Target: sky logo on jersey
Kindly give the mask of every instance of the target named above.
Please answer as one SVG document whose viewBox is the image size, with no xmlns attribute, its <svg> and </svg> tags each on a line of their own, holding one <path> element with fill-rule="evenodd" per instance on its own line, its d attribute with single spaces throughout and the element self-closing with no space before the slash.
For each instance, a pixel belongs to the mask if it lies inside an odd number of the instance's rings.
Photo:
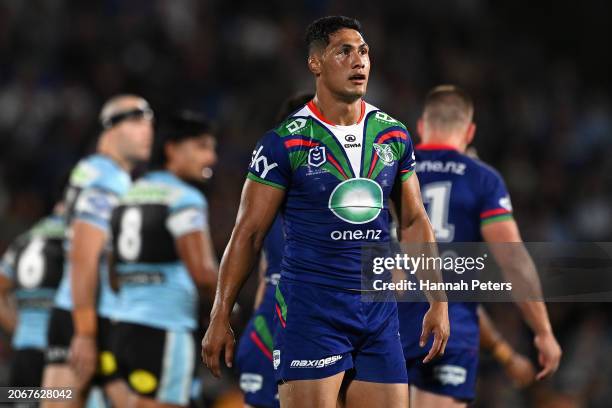
<svg viewBox="0 0 612 408">
<path fill-rule="evenodd" d="M 264 146 L 260 146 L 259 149 L 253 151 L 252 161 L 251 159 L 250 167 L 260 174 L 259 176 L 264 180 L 269 171 L 278 166 L 277 162 L 269 164 L 267 157 L 261 154 L 263 147 Z M 260 164 L 261 166 L 261 173 L 260 170 Z"/>
<path fill-rule="evenodd" d="M 317 146 L 310 149 L 308 155 L 308 164 L 315 167 L 319 167 L 323 165 L 327 161 L 325 151 L 325 146 Z"/>
<path fill-rule="evenodd" d="M 393 152 L 390 145 L 386 144 L 380 144 L 374 143 L 373 145 L 376 152 L 378 156 L 381 160 L 386 166 L 392 166 L 395 159 L 394 158 Z"/>
<path fill-rule="evenodd" d="M 333 365 L 342 359 L 344 357 L 341 355 L 331 356 L 323 359 L 315 360 L 292 360 L 290 364 L 290 368 L 322 368 Z"/>
<path fill-rule="evenodd" d="M 363 224 L 374 220 L 380 213 L 383 206 L 383 193 L 381 187 L 374 180 L 363 178 L 355 178 L 346 180 L 337 185 L 330 195 L 329 204 L 330 210 L 339 218 L 346 222 L 353 224 Z"/>
</svg>

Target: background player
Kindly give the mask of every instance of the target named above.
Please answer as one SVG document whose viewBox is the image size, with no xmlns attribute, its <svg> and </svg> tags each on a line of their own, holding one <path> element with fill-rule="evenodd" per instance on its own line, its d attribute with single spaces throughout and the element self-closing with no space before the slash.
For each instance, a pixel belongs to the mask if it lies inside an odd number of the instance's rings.
<svg viewBox="0 0 612 408">
<path fill-rule="evenodd" d="M 203 170 L 216 162 L 215 142 L 210 123 L 190 112 L 183 112 L 163 125 L 157 138 L 151 163 L 153 169 L 135 182 L 112 214 L 113 255 L 119 286 L 117 311 L 114 317 L 118 322 L 113 329 L 113 353 L 116 358 L 119 375 L 124 379 L 132 390 L 141 396 L 138 406 L 163 407 L 188 405 L 196 358 L 194 337 L 197 326 L 198 287 L 206 297 L 212 298 L 217 276 L 217 264 L 209 233 L 206 199 L 199 191 L 187 183 L 202 181 Z"/>
<path fill-rule="evenodd" d="M 44 364 L 44 353 L 47 347 L 47 331 L 50 313 L 56 290 L 61 279 L 64 265 L 64 255 L 63 242 L 65 234 L 64 209 L 63 203 L 57 203 L 53 213 L 39 221 L 28 231 L 17 238 L 7 250 L 0 263 L 0 289 L 4 304 L 10 303 L 6 299 L 11 293 L 16 299 L 16 327 L 2 327 L 13 334 L 12 342 L 13 356 L 9 385 L 21 387 L 41 387 Z M 14 311 L 3 307 L 1 313 L 7 317 L 0 320 L 6 322 L 11 321 L 7 313 Z"/>
<path fill-rule="evenodd" d="M 406 372 L 399 340 L 395 302 L 361 302 L 361 248 L 364 243 L 387 243 L 389 238 L 389 216 L 387 200 L 395 180 L 401 178 L 403 205 L 401 217 L 402 240 L 433 242 L 434 236 L 422 204 L 416 177 L 411 177 L 414 164 L 410 139 L 403 124 L 363 101 L 370 69 L 369 48 L 362 37 L 360 24 L 356 20 L 344 17 L 326 17 L 312 23 L 307 30 L 308 66 L 316 81 L 316 97 L 276 129 L 266 134 L 255 149 L 244 188 L 236 225 L 222 261 L 218 288 L 208 330 L 203 341 L 203 360 L 218 377 L 220 355 L 224 350 L 226 365 L 232 365 L 234 342 L 229 317 L 238 292 L 261 248 L 262 242 L 278 211 L 282 207 L 286 240 L 280 283 L 276 290 L 276 324 L 273 357 L 281 405 L 296 407 L 304 406 L 335 407 L 345 370 L 355 369 L 355 376 L 347 391 L 347 406 L 407 406 Z M 430 358 L 443 351 L 448 331 L 446 303 L 434 301 L 423 323 L 426 333 L 436 334 Z"/>
<path fill-rule="evenodd" d="M 489 243 L 521 243 L 521 238 L 516 224 L 512 217 L 510 199 L 502 178 L 496 171 L 478 160 L 470 158 L 463 153 L 474 137 L 473 106 L 471 99 L 463 90 L 453 86 L 438 86 L 427 95 L 423 114 L 418 123 L 418 130 L 423 142 L 416 147 L 417 171 L 428 213 L 439 242 L 475 242 L 484 240 Z M 452 333 L 444 356 L 428 364 L 421 362 L 424 351 L 419 347 L 420 333 L 419 322 L 426 310 L 426 304 L 401 302 L 399 306 L 401 333 L 411 386 L 411 404 L 416 407 L 461 407 L 474 398 L 477 373 L 479 346 L 479 327 L 476 303 L 449 303 L 449 314 Z M 557 370 L 561 353 L 550 324 L 544 302 L 518 302 L 525 319 L 535 334 L 534 341 L 542 368 L 536 377 L 540 379 Z M 512 251 L 512 255 L 501 254 L 497 246 L 491 246 L 491 251 L 502 268 L 527 282 L 531 288 L 539 288 L 539 279 L 529 256 L 524 250 Z M 462 165 L 448 166 L 451 162 Z M 431 164 L 441 162 L 441 167 Z"/>
<path fill-rule="evenodd" d="M 240 375 L 240 385 L 243 392 L 246 407 L 275 407 L 278 403 L 278 393 L 272 361 L 273 345 L 273 326 L 275 290 L 280 277 L 280 268 L 284 245 L 284 233 L 280 214 L 275 219 L 263 243 L 262 259 L 260 263 L 260 278 L 255 299 L 253 316 L 248 323 L 239 342 L 236 354 L 236 362 Z M 315 96 L 310 93 L 296 95 L 285 102 L 277 118 L 277 122 L 281 122 L 294 111 L 301 108 Z"/>
<path fill-rule="evenodd" d="M 148 159 L 151 151 L 153 132 L 153 113 L 145 99 L 132 95 L 122 95 L 110 99 L 103 107 L 100 114 L 100 120 L 103 130 L 100 136 L 96 153 L 81 160 L 71 173 L 65 199 L 67 210 L 67 264 L 55 301 L 56 307 L 52 310 L 48 337 L 49 347 L 43 383 L 47 387 L 68 387 L 77 389 L 80 395 L 71 402 L 66 402 L 66 406 L 81 406 L 84 392 L 100 362 L 100 377 L 112 378 L 116 365 L 109 347 L 110 318 L 115 311 L 116 299 L 109 285 L 106 254 L 111 212 L 131 183 L 129 173 L 137 163 Z M 54 402 L 54 408 L 64 403 Z"/>
</svg>

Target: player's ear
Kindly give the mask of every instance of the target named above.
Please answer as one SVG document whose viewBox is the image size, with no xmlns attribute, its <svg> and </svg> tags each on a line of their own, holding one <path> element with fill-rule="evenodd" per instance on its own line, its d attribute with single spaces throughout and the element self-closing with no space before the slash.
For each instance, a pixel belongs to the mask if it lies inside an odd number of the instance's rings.
<svg viewBox="0 0 612 408">
<path fill-rule="evenodd" d="M 476 125 L 474 122 L 470 122 L 470 123 L 466 131 L 466 145 L 470 145 L 472 142 L 474 138 L 476 129 Z"/>
<path fill-rule="evenodd" d="M 316 76 L 320 75 L 321 71 L 321 57 L 319 53 L 314 52 L 309 54 L 308 61 L 308 67 L 311 72 Z"/>
</svg>

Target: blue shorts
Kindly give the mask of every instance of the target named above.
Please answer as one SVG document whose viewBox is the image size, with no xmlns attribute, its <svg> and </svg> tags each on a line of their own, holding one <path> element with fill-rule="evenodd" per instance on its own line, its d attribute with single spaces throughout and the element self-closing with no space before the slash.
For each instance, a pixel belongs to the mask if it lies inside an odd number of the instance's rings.
<svg viewBox="0 0 612 408">
<path fill-rule="evenodd" d="M 361 292 L 346 290 L 308 283 L 299 282 L 282 278 L 276 291 L 275 316 L 275 328 L 273 360 L 277 382 L 284 382 L 293 380 L 322 379 L 350 369 L 354 369 L 354 380 L 382 383 L 407 383 L 406 367 L 399 335 L 399 325 L 395 300 L 391 297 L 388 302 L 363 302 Z"/>
<path fill-rule="evenodd" d="M 239 342 L 236 357 L 236 363 L 240 376 L 240 387 L 244 394 L 245 403 L 257 407 L 278 407 L 278 393 L 272 361 L 273 341 L 274 287 L 266 288 L 266 293 L 262 302 L 247 325 Z"/>
<path fill-rule="evenodd" d="M 446 396 L 452 397 L 458 400 L 469 402 L 475 398 L 476 385 L 479 355 L 477 350 L 447 350 L 443 356 L 423 365 L 422 361 L 426 354 L 416 358 L 406 360 L 409 378 L 409 383 L 424 391 Z"/>
</svg>

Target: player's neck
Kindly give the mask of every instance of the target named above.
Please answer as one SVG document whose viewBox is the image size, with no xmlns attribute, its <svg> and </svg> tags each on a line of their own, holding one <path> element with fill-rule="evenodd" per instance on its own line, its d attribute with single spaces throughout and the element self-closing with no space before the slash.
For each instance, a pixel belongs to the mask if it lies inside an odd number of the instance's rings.
<svg viewBox="0 0 612 408">
<path fill-rule="evenodd" d="M 422 138 L 421 146 L 434 146 L 445 147 L 456 150 L 460 152 L 464 152 L 467 146 L 465 144 L 460 138 L 450 137 L 447 135 L 441 135 L 434 134 L 432 135 L 428 135 Z"/>
<path fill-rule="evenodd" d="M 128 173 L 131 172 L 134 166 L 132 162 L 122 157 L 113 149 L 108 146 L 100 146 L 98 149 L 98 153 L 107 156 Z"/>
<path fill-rule="evenodd" d="M 322 92 L 318 90 L 313 100 L 314 104 L 322 116 L 329 122 L 336 125 L 347 126 L 357 124 L 362 116 L 362 98 L 349 102 L 343 101 L 328 92 Z"/>
</svg>

